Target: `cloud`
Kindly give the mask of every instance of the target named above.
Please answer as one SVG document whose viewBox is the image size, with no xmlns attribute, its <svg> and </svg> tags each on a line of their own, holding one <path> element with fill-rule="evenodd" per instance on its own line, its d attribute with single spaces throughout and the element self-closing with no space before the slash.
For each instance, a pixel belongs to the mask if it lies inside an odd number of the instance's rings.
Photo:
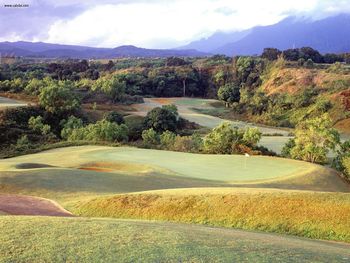
<svg viewBox="0 0 350 263">
<path fill-rule="evenodd" d="M 105 47 L 113 47 L 125 44 L 131 44 L 144 47 L 161 48 L 173 47 L 185 44 L 195 39 L 206 37 L 217 31 L 230 31 L 241 30 L 260 25 L 267 25 L 276 23 L 290 15 L 303 16 L 318 18 L 350 10 L 350 0 L 296 0 L 292 1 L 268 0 L 176 0 L 169 1 L 159 0 L 119 0 L 115 1 L 109 0 L 62 0 L 58 1 L 50 0 L 31 0 L 28 8 L 17 10 L 0 8 L 0 40 L 38 40 L 56 43 L 75 44 Z"/>
</svg>

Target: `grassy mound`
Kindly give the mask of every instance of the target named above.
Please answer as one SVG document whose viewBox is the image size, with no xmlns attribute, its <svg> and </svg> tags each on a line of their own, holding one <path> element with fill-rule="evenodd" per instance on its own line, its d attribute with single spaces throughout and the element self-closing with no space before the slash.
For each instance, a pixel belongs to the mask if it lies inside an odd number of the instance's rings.
<svg viewBox="0 0 350 263">
<path fill-rule="evenodd" d="M 71 209 L 75 214 L 86 216 L 99 217 L 132 218 L 206 224 L 212 225 L 290 234 L 312 238 L 334 240 L 350 242 L 350 194 L 332 193 L 321 193 L 301 191 L 284 191 L 261 189 L 247 189 L 216 188 L 212 189 L 188 189 L 168 190 L 129 194 L 100 198 L 75 204 Z"/>
<path fill-rule="evenodd" d="M 23 217 L 1 216 L 0 221 L 0 262 L 129 262 L 302 262 L 346 262 L 350 257 L 349 246 L 345 244 L 339 244 L 257 233 L 206 227 L 176 224 L 104 219 Z"/>
<path fill-rule="evenodd" d="M 0 191 L 4 193 L 20 194 L 36 196 L 52 199 L 65 206 L 67 202 L 98 196 L 160 189 L 206 187 L 223 187 L 227 186 L 244 187 L 291 189 L 325 191 L 332 191 L 349 192 L 349 186 L 340 179 L 334 171 L 320 166 L 302 162 L 278 158 L 262 157 L 253 157 L 247 158 L 243 156 L 190 154 L 176 152 L 149 150 L 125 147 L 83 146 L 56 149 L 41 153 L 0 160 Z M 54 166 L 56 168 L 16 169 L 16 166 L 24 163 L 37 163 Z"/>
</svg>

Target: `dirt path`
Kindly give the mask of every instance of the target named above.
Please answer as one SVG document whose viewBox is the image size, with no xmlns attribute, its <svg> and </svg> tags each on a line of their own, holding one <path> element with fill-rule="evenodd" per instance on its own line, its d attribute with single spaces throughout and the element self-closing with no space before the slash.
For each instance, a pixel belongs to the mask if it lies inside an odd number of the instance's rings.
<svg viewBox="0 0 350 263">
<path fill-rule="evenodd" d="M 48 199 L 41 198 L 30 196 L 10 194 L 0 194 L 0 210 L 6 214 L 15 215 L 29 215 L 52 216 L 61 216 L 68 217 L 73 215 L 61 207 L 56 203 Z"/>
</svg>

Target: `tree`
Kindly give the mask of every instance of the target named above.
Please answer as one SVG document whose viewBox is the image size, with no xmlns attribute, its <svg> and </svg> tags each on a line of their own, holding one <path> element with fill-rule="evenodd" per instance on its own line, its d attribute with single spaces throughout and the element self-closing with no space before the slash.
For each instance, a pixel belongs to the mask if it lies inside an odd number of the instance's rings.
<svg viewBox="0 0 350 263">
<path fill-rule="evenodd" d="M 77 98 L 72 90 L 74 85 L 69 81 L 60 81 L 58 82 L 53 82 L 49 85 L 41 90 L 39 97 L 39 102 L 40 106 L 44 107 L 46 111 L 53 113 L 57 113 L 70 112 L 74 111 L 80 108 L 80 102 L 78 98 Z"/>
<path fill-rule="evenodd" d="M 115 111 L 110 111 L 112 112 L 109 112 L 104 115 L 104 119 L 110 122 L 115 122 L 113 123 L 121 124 L 125 123 L 123 115 L 122 115 L 119 113 Z"/>
<path fill-rule="evenodd" d="M 167 130 L 171 131 L 175 131 L 177 127 L 178 115 L 174 114 L 173 110 L 163 106 L 162 108 L 158 107 L 155 108 L 148 112 L 145 119 L 145 125 L 146 129 L 148 129 L 152 128 L 156 131 L 158 132 L 162 132 Z"/>
<path fill-rule="evenodd" d="M 325 115 L 311 119 L 306 120 L 298 124 L 295 131 L 294 146 L 291 147 L 289 153 L 292 158 L 306 161 L 314 163 L 325 163 L 327 160 L 327 155 L 330 150 L 334 150 L 340 141 L 339 134 L 336 130 L 332 128 L 332 124 L 331 120 L 327 114 L 323 114 Z M 286 146 L 284 153 L 286 155 L 287 148 Z M 293 142 L 289 142 L 288 144 L 293 145 Z"/>
<path fill-rule="evenodd" d="M 162 148 L 166 149 L 171 150 L 174 145 L 175 142 L 176 134 L 170 131 L 164 131 L 160 136 L 160 143 L 162 147 Z"/>
<path fill-rule="evenodd" d="M 160 141 L 159 134 L 152 128 L 145 130 L 142 133 L 142 137 L 144 145 L 148 147 L 159 145 Z"/>
<path fill-rule="evenodd" d="M 205 136 L 204 141 L 204 150 L 209 153 L 220 154 L 230 154 L 232 151 L 232 145 L 236 138 L 230 123 L 229 122 L 225 122 L 220 125 L 219 126 L 214 128 L 209 134 Z"/>
<path fill-rule="evenodd" d="M 32 78 L 25 87 L 24 89 L 26 93 L 30 94 L 31 95 L 39 95 L 41 90 L 45 85 L 44 85 L 43 81 L 39 80 L 35 78 Z"/>
<path fill-rule="evenodd" d="M 61 131 L 61 136 L 62 138 L 67 140 L 70 136 L 72 134 L 73 130 L 78 129 L 83 127 L 83 122 L 81 119 L 74 116 L 70 116 L 67 120 L 62 120 L 60 124 L 63 126 L 63 127 Z"/>
<path fill-rule="evenodd" d="M 278 58 L 282 53 L 281 51 L 276 48 L 264 48 L 263 52 L 261 56 L 263 58 L 265 58 L 271 61 L 275 60 L 279 59 Z"/>
<path fill-rule="evenodd" d="M 125 95 L 126 85 L 125 81 L 121 81 L 117 75 L 113 75 L 115 76 L 108 76 L 101 78 L 98 79 L 95 83 L 92 88 L 93 91 L 100 91 L 111 97 L 111 99 L 114 103 L 122 100 L 123 96 Z"/>
<path fill-rule="evenodd" d="M 37 116 L 37 117 L 32 116 L 28 121 L 28 127 L 37 132 L 39 132 L 43 135 L 49 135 L 51 130 L 51 129 L 50 125 L 46 124 L 43 123 L 43 119 L 41 116 Z"/>
<path fill-rule="evenodd" d="M 219 88 L 218 93 L 218 98 L 223 101 L 225 102 L 226 107 L 235 102 L 239 102 L 240 100 L 240 88 L 232 83 L 229 83 Z"/>
<path fill-rule="evenodd" d="M 190 75 L 193 74 L 193 69 L 191 67 L 187 67 L 181 66 L 176 68 L 176 73 L 178 77 L 182 80 L 183 90 L 183 97 L 187 96 L 186 95 L 186 80 L 191 77 L 194 77 Z"/>
<path fill-rule="evenodd" d="M 229 122 L 225 122 L 220 125 L 212 130 L 204 139 L 203 147 L 205 152 L 209 153 L 218 154 L 242 154 L 248 152 L 254 154 L 259 154 L 259 151 L 254 151 L 261 137 L 261 132 L 257 129 L 253 128 L 249 128 L 245 130 L 240 129 L 236 128 L 232 128 L 232 126 Z"/>
<path fill-rule="evenodd" d="M 90 124 L 84 127 L 73 129 L 68 137 L 68 141 L 84 140 L 89 141 L 100 141 L 119 142 L 128 141 L 128 127 L 124 124 L 119 125 L 115 123 L 108 122 L 107 120 L 101 120 L 94 124 Z"/>
<path fill-rule="evenodd" d="M 243 140 L 246 145 L 253 147 L 257 146 L 257 143 L 261 140 L 262 134 L 258 128 L 250 128 L 248 127 L 245 131 L 243 135 Z"/>
<path fill-rule="evenodd" d="M 340 143 L 340 144 L 337 150 L 337 154 L 332 163 L 332 167 L 343 173 L 350 179 L 350 140 Z"/>
</svg>

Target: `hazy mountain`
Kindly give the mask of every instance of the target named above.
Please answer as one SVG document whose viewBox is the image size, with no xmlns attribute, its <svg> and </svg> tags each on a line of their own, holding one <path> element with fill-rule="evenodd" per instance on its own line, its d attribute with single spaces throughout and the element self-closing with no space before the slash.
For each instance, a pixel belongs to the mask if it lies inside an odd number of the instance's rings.
<svg viewBox="0 0 350 263">
<path fill-rule="evenodd" d="M 18 42 L 0 42 L 0 53 L 5 54 L 12 54 L 16 56 L 31 57 L 60 58 L 79 58 L 77 59 L 104 58 L 129 57 L 151 57 L 188 56 L 205 56 L 209 54 L 191 49 L 182 50 L 166 49 L 150 49 L 140 48 L 133 46 L 122 46 L 115 48 L 98 48 L 82 46 L 68 45 L 54 44 L 39 42 L 30 42 L 20 41 Z"/>
<path fill-rule="evenodd" d="M 192 42 L 187 45 L 177 48 L 180 49 L 194 49 L 199 51 L 206 52 L 210 53 L 213 50 L 215 50 L 221 47 L 226 44 L 238 41 L 246 36 L 250 33 L 250 30 L 243 30 L 245 31 L 229 32 L 217 32 L 207 38 L 203 38 L 199 40 L 195 41 Z"/>
<path fill-rule="evenodd" d="M 249 34 L 240 40 L 224 45 L 222 47 L 212 50 L 211 53 L 218 54 L 225 54 L 229 56 L 234 55 L 246 55 L 261 54 L 261 53 L 265 47 L 274 47 L 282 50 L 297 47 L 309 46 L 318 50 L 322 53 L 333 53 L 350 52 L 350 15 L 343 14 L 338 16 L 330 17 L 316 21 L 306 20 L 302 20 L 294 18 L 288 18 L 274 25 L 257 27 L 253 28 Z"/>
</svg>

